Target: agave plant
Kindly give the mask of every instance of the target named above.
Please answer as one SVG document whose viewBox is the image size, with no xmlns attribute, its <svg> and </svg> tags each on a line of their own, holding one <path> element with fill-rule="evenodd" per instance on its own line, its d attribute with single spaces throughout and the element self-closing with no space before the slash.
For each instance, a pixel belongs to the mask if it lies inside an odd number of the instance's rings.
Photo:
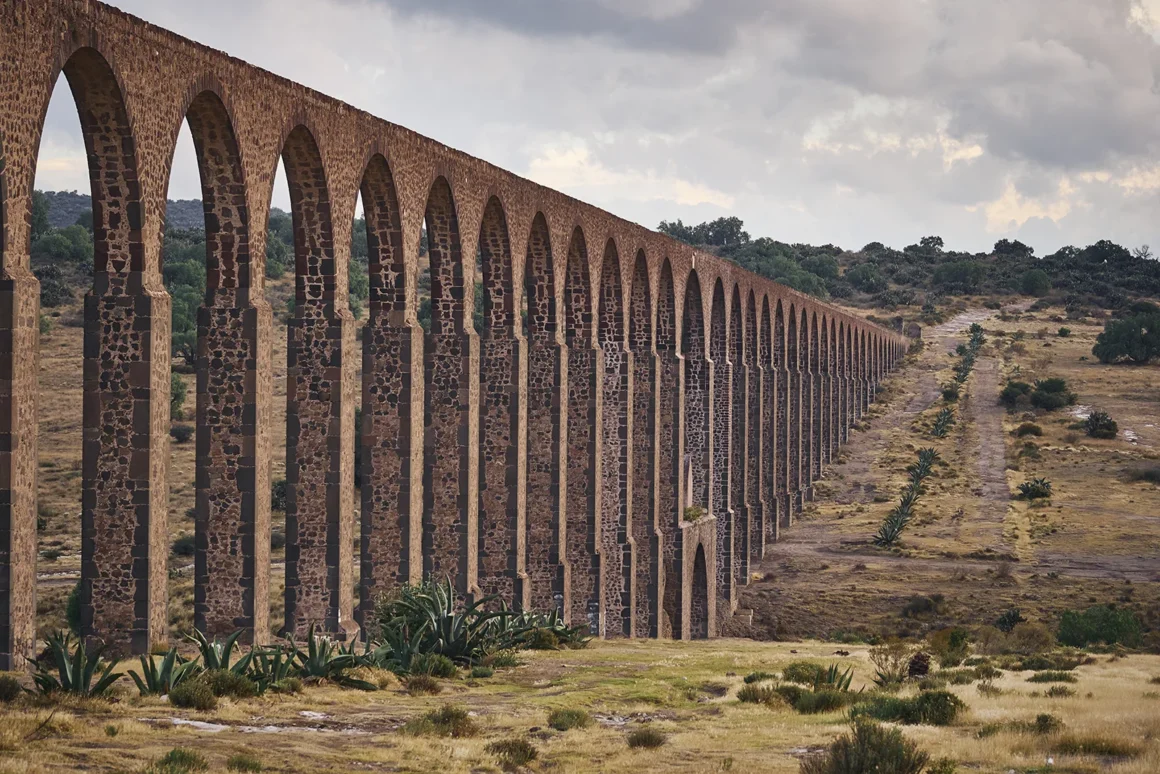
<svg viewBox="0 0 1160 774">
<path fill-rule="evenodd" d="M 34 683 L 38 692 L 44 694 L 61 692 L 88 697 L 103 695 L 123 675 L 112 673 L 120 660 L 104 661 L 102 657 L 105 647 L 98 647 L 92 654 L 88 653 L 83 640 L 76 640 L 74 651 L 72 634 L 57 632 L 48 637 L 49 658 L 43 661 L 39 659 L 35 660 Z"/>
<path fill-rule="evenodd" d="M 953 410 L 948 407 L 944 407 L 936 417 L 931 430 L 931 436 L 941 438 L 947 435 L 951 426 L 953 426 L 955 420 Z"/>
<path fill-rule="evenodd" d="M 1052 493 L 1052 483 L 1046 479 L 1041 477 L 1039 478 L 1033 478 L 1019 485 L 1019 491 L 1027 500 L 1042 499 L 1049 498 Z"/>
<path fill-rule="evenodd" d="M 203 633 L 195 629 L 188 639 L 197 644 L 204 668 L 208 670 L 224 670 L 245 675 L 249 668 L 254 655 L 253 649 L 231 664 L 231 660 L 238 640 L 243 633 L 240 629 L 232 633 L 223 641 L 215 638 L 211 643 Z"/>
<path fill-rule="evenodd" d="M 910 510 L 904 511 L 896 507 L 887 515 L 874 538 L 874 543 L 879 546 L 886 547 L 894 545 L 900 538 L 902 533 L 912 517 Z"/>
<path fill-rule="evenodd" d="M 316 636 L 314 623 L 310 625 L 305 652 L 292 643 L 298 676 L 333 682 L 348 687 L 369 691 L 378 690 L 378 686 L 370 682 L 353 678 L 346 674 L 348 670 L 362 665 L 354 650 L 353 642 L 347 651 L 326 636 Z"/>
<path fill-rule="evenodd" d="M 497 638 L 499 620 L 517 616 L 514 612 L 505 608 L 490 612 L 486 606 L 497 602 L 497 597 L 489 596 L 466 605 L 461 612 L 456 612 L 456 595 L 449 579 L 442 583 L 427 582 L 414 586 L 406 585 L 394 596 L 380 601 L 376 614 L 380 639 L 392 649 L 394 660 L 405 670 L 412 654 L 431 653 L 444 655 L 461 664 L 473 664 L 489 653 L 502 648 Z"/>
<path fill-rule="evenodd" d="M 821 689 L 835 690 L 841 692 L 847 692 L 851 684 L 853 673 L 853 667 L 848 668 L 845 672 L 840 671 L 839 665 L 835 663 L 824 670 L 820 670 L 814 682 L 813 688 L 815 692 Z"/>
<path fill-rule="evenodd" d="M 202 672 L 198 659 L 186 660 L 178 654 L 177 648 L 173 646 L 158 663 L 153 657 L 142 655 L 140 661 L 142 668 L 141 675 L 130 669 L 129 674 L 136 684 L 142 696 L 168 694 L 176 686 L 185 680 Z"/>
<path fill-rule="evenodd" d="M 254 652 L 248 676 L 257 685 L 259 693 L 265 693 L 271 686 L 297 674 L 295 663 L 295 652 L 293 648 L 278 645 L 272 648 L 259 649 Z"/>
</svg>

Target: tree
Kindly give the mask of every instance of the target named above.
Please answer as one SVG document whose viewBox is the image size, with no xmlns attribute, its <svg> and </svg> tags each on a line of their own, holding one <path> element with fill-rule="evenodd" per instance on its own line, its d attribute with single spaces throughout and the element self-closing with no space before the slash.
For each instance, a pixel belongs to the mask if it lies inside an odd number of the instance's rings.
<svg viewBox="0 0 1160 774">
<path fill-rule="evenodd" d="M 31 240 L 34 242 L 49 232 L 51 227 L 49 221 L 48 215 L 49 211 L 49 202 L 44 192 L 37 190 L 33 192 L 32 203 L 31 232 Z"/>
<path fill-rule="evenodd" d="M 1047 273 L 1041 269 L 1031 269 L 1024 273 L 1020 281 L 1021 292 L 1025 295 L 1040 297 L 1046 296 L 1050 292 L 1052 285 L 1051 281 Z"/>
<path fill-rule="evenodd" d="M 944 247 L 944 240 L 938 236 L 927 236 L 920 239 L 920 246 L 930 252 L 941 252 Z"/>
<path fill-rule="evenodd" d="M 876 263 L 869 262 L 861 264 L 846 272 L 845 279 L 858 290 L 867 293 L 877 293 L 887 288 L 888 282 Z"/>
<path fill-rule="evenodd" d="M 1143 365 L 1160 355 L 1160 313 L 1144 313 L 1110 321 L 1105 326 L 1105 330 L 1097 338 L 1097 342 L 1092 351 L 1097 358 L 1105 364 L 1124 363 Z"/>
<path fill-rule="evenodd" d="M 679 219 L 673 222 L 670 222 L 662 220 L 656 230 L 677 240 L 691 245 L 695 244 L 693 229 L 687 226 Z"/>
<path fill-rule="evenodd" d="M 1155 257 L 1151 251 L 1149 245 L 1145 244 L 1132 250 L 1133 257 L 1139 260 L 1151 260 Z"/>
<path fill-rule="evenodd" d="M 1034 249 L 1017 240 L 1013 241 L 1003 239 L 996 242 L 993 248 L 993 252 L 996 256 L 1000 256 L 1014 258 L 1031 258 L 1034 254 Z"/>
<path fill-rule="evenodd" d="M 970 260 L 961 260 L 939 265 L 932 276 L 932 284 L 963 293 L 975 293 L 986 275 L 986 267 L 978 261 Z"/>
</svg>

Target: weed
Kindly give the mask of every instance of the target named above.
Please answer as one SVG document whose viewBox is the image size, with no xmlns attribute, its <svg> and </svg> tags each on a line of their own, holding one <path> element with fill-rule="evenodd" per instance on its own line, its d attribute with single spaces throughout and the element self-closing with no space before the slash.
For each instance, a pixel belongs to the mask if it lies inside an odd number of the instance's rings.
<svg viewBox="0 0 1160 774">
<path fill-rule="evenodd" d="M 737 699 L 743 703 L 762 704 L 770 704 L 774 702 L 779 695 L 774 686 L 762 686 L 755 684 L 746 684 L 737 692 Z"/>
<path fill-rule="evenodd" d="M 932 653 L 944 669 L 957 666 L 967 657 L 969 649 L 969 636 L 966 630 L 959 627 L 953 627 L 940 630 L 928 636 L 928 645 Z"/>
<path fill-rule="evenodd" d="M 1069 672 L 1063 671 L 1040 671 L 1028 678 L 1026 682 L 1035 683 L 1078 683 L 1078 678 Z"/>
<path fill-rule="evenodd" d="M 923 692 L 912 698 L 907 698 L 880 696 L 872 697 L 867 702 L 858 704 L 852 711 L 852 715 L 866 715 L 878 720 L 908 724 L 917 724 L 943 726 L 952 724 L 960 712 L 966 709 L 965 703 L 953 694 L 945 691 L 930 691 Z"/>
<path fill-rule="evenodd" d="M 1137 742 L 1089 733 L 1084 735 L 1067 734 L 1056 740 L 1053 746 L 1054 751 L 1061 754 L 1078 755 L 1091 755 L 1128 758 L 1138 756 L 1143 752 L 1143 748 Z"/>
<path fill-rule="evenodd" d="M 0 703 L 9 703 L 13 701 L 23 694 L 23 688 L 17 679 L 13 675 L 5 674 L 0 676 Z"/>
<path fill-rule="evenodd" d="M 430 675 L 424 674 L 416 674 L 409 677 L 404 680 L 404 684 L 410 696 L 433 695 L 440 693 L 442 688 L 438 681 Z"/>
<path fill-rule="evenodd" d="M 217 709 L 217 698 L 206 680 L 201 678 L 187 680 L 176 686 L 169 693 L 169 701 L 175 707 L 205 711 Z"/>
<path fill-rule="evenodd" d="M 744 678 L 744 683 L 749 684 L 776 679 L 776 675 L 772 673 L 761 671 L 753 671 Z"/>
<path fill-rule="evenodd" d="M 1049 698 L 1066 698 L 1073 697 L 1077 694 L 1075 690 L 1063 685 L 1054 685 L 1045 692 L 1045 696 Z"/>
<path fill-rule="evenodd" d="M 156 761 L 146 770 L 146 774 L 188 774 L 194 772 L 208 771 L 209 766 L 206 760 L 195 751 L 184 748 L 174 748 L 161 758 Z"/>
<path fill-rule="evenodd" d="M 116 737 L 119 733 L 120 730 L 118 726 L 111 724 L 107 724 L 104 728 L 105 735 L 111 738 Z"/>
<path fill-rule="evenodd" d="M 812 685 L 819 679 L 823 672 L 823 667 L 819 664 L 813 662 L 803 661 L 797 661 L 787 664 L 782 671 L 782 679 L 789 682 L 808 685 Z"/>
<path fill-rule="evenodd" d="M 495 670 L 494 668 L 489 666 L 478 665 L 471 668 L 470 677 L 477 679 L 489 678 L 493 677 Z"/>
<path fill-rule="evenodd" d="M 587 728 L 591 722 L 591 717 L 584 709 L 563 708 L 554 710 L 549 714 L 547 722 L 550 727 L 559 731 L 565 731 L 578 728 Z"/>
<path fill-rule="evenodd" d="M 641 748 L 648 749 L 656 749 L 666 744 L 667 738 L 665 734 L 655 729 L 648 727 L 644 727 L 631 731 L 627 737 L 627 743 L 630 748 L 635 749 Z"/>
<path fill-rule="evenodd" d="M 1145 482 L 1160 485 L 1160 465 L 1153 463 L 1135 467 L 1127 471 L 1127 477 L 1130 482 Z"/>
<path fill-rule="evenodd" d="M 1030 435 L 1033 436 L 1042 436 L 1043 434 L 1042 428 L 1037 424 L 1029 422 L 1024 422 L 1016 430 L 1016 436 L 1022 438 Z"/>
<path fill-rule="evenodd" d="M 241 772 L 258 772 L 262 771 L 262 765 L 259 759 L 253 755 L 243 754 L 236 754 L 227 759 L 226 766 L 227 770 Z"/>
<path fill-rule="evenodd" d="M 914 742 L 904 738 L 900 730 L 881 726 L 864 718 L 855 719 L 850 732 L 837 738 L 825 752 L 803 759 L 800 765 L 800 774 L 862 774 L 866 772 L 889 772 L 893 774 L 921 774 L 929 762 L 929 755 L 919 749 Z"/>
<path fill-rule="evenodd" d="M 404 732 L 413 735 L 431 735 L 456 738 L 472 737 L 478 734 L 478 728 L 465 709 L 445 704 L 441 709 L 431 711 L 420 717 L 407 722 L 404 727 Z"/>
<path fill-rule="evenodd" d="M 490 743 L 484 748 L 487 752 L 495 756 L 501 768 L 506 771 L 512 771 L 524 766 L 538 757 L 538 751 L 532 744 L 525 740 L 516 738 L 511 738 Z"/>
</svg>

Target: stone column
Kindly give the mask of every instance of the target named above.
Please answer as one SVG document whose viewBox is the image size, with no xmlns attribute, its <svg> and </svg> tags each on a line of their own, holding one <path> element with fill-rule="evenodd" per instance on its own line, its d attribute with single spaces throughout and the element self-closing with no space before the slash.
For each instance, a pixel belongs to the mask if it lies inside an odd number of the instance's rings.
<svg viewBox="0 0 1160 774">
<path fill-rule="evenodd" d="M 717 614 L 723 617 L 730 615 L 736 608 L 736 590 L 734 580 L 736 525 L 736 514 L 730 501 L 730 451 L 732 428 L 732 408 L 731 385 L 733 365 L 723 353 L 718 359 L 710 363 L 709 374 L 710 408 L 710 455 L 712 475 L 711 514 L 716 518 L 717 594 L 722 603 L 718 603 Z"/>
<path fill-rule="evenodd" d="M 633 330 L 631 359 L 632 365 L 631 445 L 629 450 L 632 476 L 630 520 L 635 554 L 631 558 L 632 574 L 632 636 L 642 638 L 659 636 L 661 573 L 660 558 L 663 548 L 663 537 L 658 525 L 658 439 L 659 423 L 658 410 L 660 402 L 658 393 L 659 359 L 653 349 L 649 331 Z"/>
<path fill-rule="evenodd" d="M 789 499 L 789 509 L 783 516 L 783 525 L 788 526 L 792 524 L 795 515 L 802 509 L 802 493 L 804 481 L 803 460 L 807 459 L 803 453 L 803 395 L 804 380 L 800 361 L 796 357 L 791 359 L 789 377 L 787 422 L 788 432 L 789 478 L 787 484 L 787 492 Z"/>
<path fill-rule="evenodd" d="M 777 541 L 779 534 L 779 489 L 781 480 L 778 476 L 780 464 L 777 452 L 779 434 L 778 411 L 779 407 L 778 372 L 763 352 L 762 389 L 762 518 L 763 553 L 766 546 Z"/>
<path fill-rule="evenodd" d="M 657 488 L 657 504 L 660 551 L 658 586 L 661 609 L 658 625 L 658 637 L 679 638 L 682 630 L 680 595 L 682 582 L 679 526 L 685 506 L 682 476 L 682 460 L 684 456 L 684 380 L 685 366 L 683 357 L 675 351 L 672 339 L 666 341 L 658 327 L 658 372 L 656 401 L 658 405 Z M 658 312 L 658 326 L 663 324 Z"/>
<path fill-rule="evenodd" d="M 549 331 L 537 328 L 530 321 L 527 374 L 527 481 L 526 485 L 528 598 L 531 609 L 564 611 L 565 588 L 562 501 L 561 465 L 565 407 L 561 397 L 566 375 L 565 352 Z"/>
<path fill-rule="evenodd" d="M 777 528 L 779 533 L 782 527 L 789 525 L 792 509 L 792 495 L 795 490 L 790 483 L 795 469 L 791 460 L 794 436 L 791 430 L 793 415 L 791 407 L 791 397 L 793 393 L 792 374 L 782 361 L 782 366 L 775 369 L 777 397 L 777 408 L 775 420 L 777 445 L 776 455 L 777 477 Z"/>
<path fill-rule="evenodd" d="M 565 559 L 568 588 L 565 597 L 565 604 L 571 626 L 587 626 L 593 635 L 601 634 L 601 559 L 598 549 L 597 499 L 599 403 L 602 390 L 598 376 L 601 372 L 600 351 L 587 340 L 576 339 L 567 348 L 567 369 L 566 502 Z"/>
<path fill-rule="evenodd" d="M 746 551 L 740 573 L 744 583 L 749 584 L 752 563 L 760 561 L 764 553 L 764 498 L 762 486 L 763 472 L 762 442 L 763 438 L 762 385 L 763 371 L 756 356 L 757 342 L 753 330 L 746 343 L 747 396 L 745 416 L 746 420 L 746 449 L 743 460 L 745 465 L 745 511 L 743 520 L 746 525 Z"/>
<path fill-rule="evenodd" d="M 633 542 L 630 503 L 632 498 L 630 444 L 632 433 L 631 390 L 632 358 L 621 339 L 603 341 L 601 345 L 600 466 L 601 483 L 599 517 L 600 587 L 602 634 L 606 637 L 630 636 L 633 632 L 632 615 Z"/>
</svg>

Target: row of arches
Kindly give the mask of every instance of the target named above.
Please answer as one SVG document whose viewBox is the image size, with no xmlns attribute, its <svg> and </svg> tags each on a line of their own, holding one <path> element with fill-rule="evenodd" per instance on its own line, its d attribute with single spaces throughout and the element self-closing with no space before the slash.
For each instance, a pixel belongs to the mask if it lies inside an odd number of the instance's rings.
<svg viewBox="0 0 1160 774">
<path fill-rule="evenodd" d="M 279 152 L 285 166 L 294 230 L 295 299 L 287 353 L 287 540 L 284 632 L 299 635 L 310 623 L 351 635 L 383 590 L 424 577 L 451 577 L 462 595 L 496 594 L 524 608 L 557 609 L 600 634 L 650 636 L 711 632 L 706 610 L 729 611 L 749 564 L 788 519 L 884 373 L 901 355 L 899 343 L 882 332 L 765 283 L 674 263 L 640 248 L 623 251 L 615 235 L 592 245 L 583 222 L 572 226 L 561 263 L 548 212 L 536 211 L 524 238 L 513 239 L 502 196 L 488 195 L 479 219 L 478 256 L 465 255 L 453 175 L 435 175 L 422 206 L 431 275 L 431 327 L 425 332 L 415 322 L 414 270 L 404 238 L 404 211 L 388 154 L 371 152 L 359 180 L 369 254 L 369 318 L 362 338 L 362 383 L 352 383 L 355 351 L 329 181 L 315 132 L 305 120 L 290 127 Z M 168 379 L 167 297 L 146 257 L 160 239 L 158 218 L 146 218 L 135 139 L 119 80 L 97 49 L 81 47 L 61 65 L 81 117 L 93 195 L 94 283 L 85 303 L 85 343 L 81 617 L 84 633 L 124 649 L 144 651 L 165 633 L 165 417 Z M 195 625 L 212 634 L 244 627 L 256 641 L 268 634 L 270 512 L 271 312 L 262 295 L 262 213 L 253 213 L 238 136 L 218 88 L 195 91 L 185 112 L 199 165 L 206 230 L 206 295 L 198 316 Z M 35 565 L 35 508 L 10 495 L 3 649 L 8 658 L 31 649 L 30 597 Z M 26 207 L 30 189 L 14 198 L 0 162 L 3 223 L 0 256 L 9 277 L 27 265 L 28 244 L 12 249 L 12 210 Z M 361 406 L 362 474 L 357 606 L 353 538 L 353 407 Z M 473 300 L 473 264 L 482 276 L 485 324 L 478 335 L 466 325 Z M 699 588 L 711 589 L 716 606 L 694 598 Z M 683 569 L 695 555 L 697 583 Z"/>
</svg>

